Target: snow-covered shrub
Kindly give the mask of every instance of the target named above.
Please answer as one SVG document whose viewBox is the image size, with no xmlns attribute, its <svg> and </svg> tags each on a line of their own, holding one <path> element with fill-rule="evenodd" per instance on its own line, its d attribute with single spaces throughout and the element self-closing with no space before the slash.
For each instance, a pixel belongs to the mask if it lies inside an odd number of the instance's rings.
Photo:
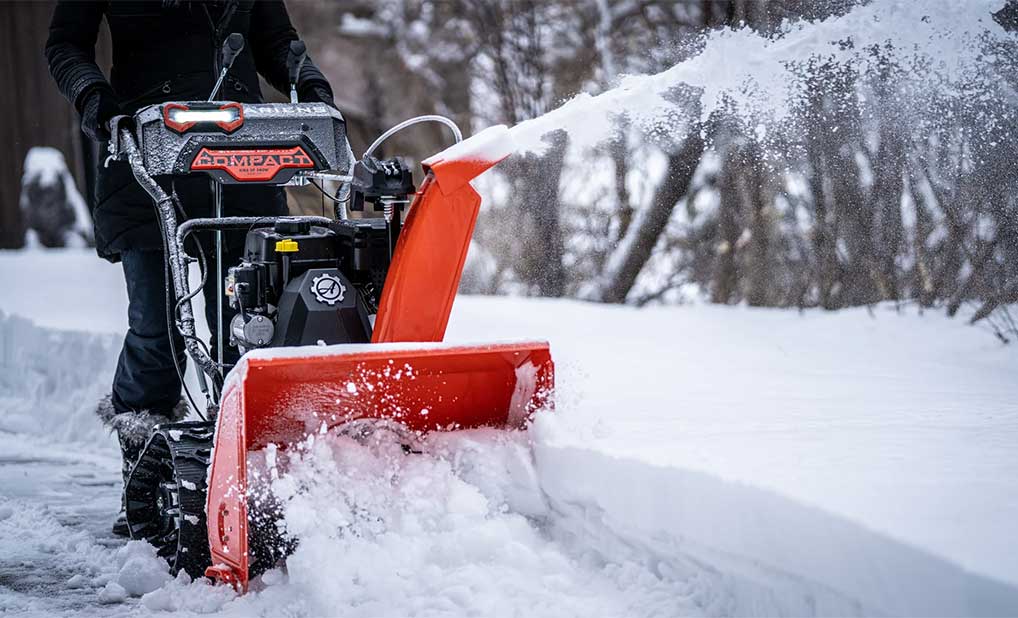
<svg viewBox="0 0 1018 618">
<path fill-rule="evenodd" d="M 20 200 L 20 206 L 26 230 L 25 246 L 60 247 L 89 245 L 93 242 L 91 218 L 85 203 L 76 186 L 62 153 L 58 149 L 47 147 L 32 147 L 25 157 Z"/>
</svg>

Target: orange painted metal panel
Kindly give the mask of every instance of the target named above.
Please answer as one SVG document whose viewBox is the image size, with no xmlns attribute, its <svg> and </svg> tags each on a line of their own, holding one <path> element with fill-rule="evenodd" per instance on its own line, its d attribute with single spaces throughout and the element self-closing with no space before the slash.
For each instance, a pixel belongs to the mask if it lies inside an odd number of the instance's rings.
<svg viewBox="0 0 1018 618">
<path fill-rule="evenodd" d="M 468 182 L 494 165 L 499 161 L 449 161 L 432 159 L 429 172 L 413 203 L 398 242 L 382 293 L 372 338 L 373 342 L 436 342 L 443 340 L 482 199 Z"/>
</svg>

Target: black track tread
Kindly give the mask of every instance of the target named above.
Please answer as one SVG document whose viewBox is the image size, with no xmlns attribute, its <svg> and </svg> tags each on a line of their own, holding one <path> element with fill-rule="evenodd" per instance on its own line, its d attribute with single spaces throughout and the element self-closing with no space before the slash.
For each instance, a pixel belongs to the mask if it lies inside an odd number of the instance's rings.
<svg viewBox="0 0 1018 618">
<path fill-rule="evenodd" d="M 207 476 L 214 436 L 214 424 L 210 422 L 182 422 L 160 425 L 155 428 L 129 479 L 127 487 L 127 517 L 132 538 L 147 540 L 156 547 L 158 555 L 166 558 L 173 574 L 183 570 L 193 577 L 201 577 L 211 562 L 207 536 L 207 524 L 205 510 L 207 490 Z M 154 504 L 160 483 L 170 481 L 176 486 L 180 514 L 178 528 L 166 530 Z M 185 486 L 185 482 L 195 487 L 191 489 Z"/>
</svg>

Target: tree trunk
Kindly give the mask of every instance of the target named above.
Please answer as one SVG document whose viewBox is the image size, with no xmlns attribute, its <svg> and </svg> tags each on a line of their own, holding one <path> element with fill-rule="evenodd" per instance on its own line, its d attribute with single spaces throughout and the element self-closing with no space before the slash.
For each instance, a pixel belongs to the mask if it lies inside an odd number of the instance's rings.
<svg viewBox="0 0 1018 618">
<path fill-rule="evenodd" d="M 880 127 L 880 138 L 879 147 L 874 160 L 875 182 L 872 192 L 872 206 L 869 210 L 873 213 L 871 234 L 873 238 L 873 275 L 883 300 L 898 300 L 900 296 L 898 270 L 895 259 L 901 252 L 904 241 L 904 233 L 901 209 L 903 190 L 903 175 L 905 163 L 904 146 L 896 128 L 884 121 Z"/>
<path fill-rule="evenodd" d="M 666 177 L 655 193 L 650 205 L 639 212 L 629 227 L 615 252 L 608 261 L 598 295 L 602 302 L 623 303 L 636 282 L 638 275 L 650 257 L 659 238 L 665 229 L 677 204 L 683 196 L 687 194 L 695 171 L 704 152 L 705 143 L 699 132 L 694 127 L 678 151 L 669 156 Z"/>
<path fill-rule="evenodd" d="M 541 266 L 534 272 L 539 294 L 546 297 L 560 297 L 565 294 L 566 278 L 563 264 L 564 248 L 563 234 L 560 223 L 560 212 L 559 187 L 568 141 L 567 135 L 561 131 L 550 136 L 553 144 L 541 159 L 541 170 L 534 178 L 536 191 L 524 193 L 533 197 L 522 203 L 531 210 L 535 225 L 537 255 L 541 257 Z"/>
<path fill-rule="evenodd" d="M 964 283 L 962 283 L 948 303 L 947 310 L 948 316 L 954 317 L 963 302 L 968 298 L 971 291 L 983 276 L 984 270 L 996 249 L 997 239 L 995 238 L 985 244 L 977 256 L 971 261 L 971 271 Z"/>
<path fill-rule="evenodd" d="M 629 152 L 626 134 L 627 130 L 626 124 L 623 120 L 618 140 L 611 143 L 610 148 L 614 170 L 615 195 L 618 206 L 618 217 L 619 225 L 616 238 L 620 240 L 625 237 L 632 222 L 634 211 L 631 201 L 627 184 L 627 178 L 629 170 Z"/>
<path fill-rule="evenodd" d="M 738 296 L 739 272 L 737 258 L 742 227 L 742 209 L 745 198 L 745 176 L 738 145 L 729 146 L 720 181 L 720 199 L 717 223 L 719 240 L 716 246 L 713 271 L 710 284 L 711 303 L 726 304 Z"/>
</svg>

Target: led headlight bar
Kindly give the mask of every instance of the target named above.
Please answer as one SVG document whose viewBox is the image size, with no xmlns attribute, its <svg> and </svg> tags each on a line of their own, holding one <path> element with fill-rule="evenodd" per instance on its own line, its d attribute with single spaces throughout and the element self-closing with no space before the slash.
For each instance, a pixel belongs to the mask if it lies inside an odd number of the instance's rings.
<svg viewBox="0 0 1018 618">
<path fill-rule="evenodd" d="M 239 103 L 227 103 L 221 106 L 213 104 L 189 106 L 177 103 L 168 103 L 163 106 L 163 117 L 165 126 L 179 133 L 184 133 L 196 127 L 204 131 L 219 130 L 229 134 L 243 125 L 243 106 Z"/>
</svg>

